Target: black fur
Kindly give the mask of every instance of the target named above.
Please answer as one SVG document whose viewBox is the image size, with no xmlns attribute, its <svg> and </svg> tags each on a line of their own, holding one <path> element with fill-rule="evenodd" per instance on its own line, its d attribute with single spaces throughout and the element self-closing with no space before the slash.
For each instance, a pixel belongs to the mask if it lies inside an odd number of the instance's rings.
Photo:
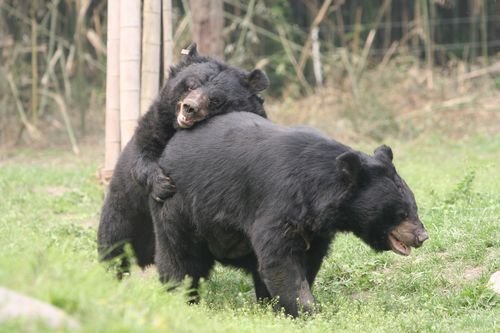
<svg viewBox="0 0 500 333">
<path fill-rule="evenodd" d="M 179 281 L 187 275 L 193 278 L 193 287 L 197 286 L 199 278 L 208 276 L 215 260 L 244 269 L 253 275 L 257 299 L 279 296 L 279 303 L 289 315 L 297 315 L 300 308 L 310 310 L 314 301 L 310 290 L 332 240 L 337 232 L 353 232 L 377 251 L 389 250 L 388 233 L 409 216 L 423 229 L 418 217 L 416 204 L 412 192 L 397 173 L 392 162 L 392 153 L 387 146 L 379 147 L 373 157 L 357 151 L 306 128 L 287 128 L 276 125 L 267 120 L 248 113 L 233 113 L 212 118 L 189 133 L 180 131 L 171 140 L 159 162 L 160 166 L 170 172 L 178 187 L 178 192 L 162 205 L 152 201 L 151 206 L 154 218 L 156 241 L 155 261 L 162 281 Z"/>
<path fill-rule="evenodd" d="M 140 120 L 134 136 L 124 149 L 117 163 L 102 210 L 98 233 L 98 249 L 101 260 L 110 260 L 123 255 L 123 246 L 129 241 L 137 258 L 138 264 L 142 267 L 153 263 L 154 253 L 154 244 L 152 220 L 148 207 L 148 194 L 162 201 L 175 192 L 175 187 L 168 177 L 158 168 L 157 161 L 169 140 L 179 128 L 177 117 L 179 110 L 179 103 L 195 89 L 199 90 L 205 101 L 205 118 L 224 113 L 239 111 L 253 112 L 262 117 L 266 117 L 262 98 L 257 94 L 268 87 L 269 81 L 263 72 L 259 70 L 247 72 L 208 57 L 197 55 L 196 45 L 188 47 L 188 53 L 178 65 L 171 67 L 169 78 L 149 110 Z M 128 270 L 129 264 L 127 258 L 122 258 L 121 268 L 119 275 Z"/>
</svg>

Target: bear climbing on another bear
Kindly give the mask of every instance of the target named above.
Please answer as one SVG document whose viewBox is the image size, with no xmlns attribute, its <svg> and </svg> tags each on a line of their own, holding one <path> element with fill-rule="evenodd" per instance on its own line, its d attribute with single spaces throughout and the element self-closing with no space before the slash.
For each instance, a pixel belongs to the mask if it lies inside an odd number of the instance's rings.
<svg viewBox="0 0 500 333">
<path fill-rule="evenodd" d="M 278 298 L 278 305 L 284 308 L 286 313 L 295 316 L 302 310 L 309 311 L 313 308 L 314 298 L 311 291 L 316 275 L 336 233 L 341 232 L 352 232 L 376 251 L 391 250 L 400 255 L 409 255 L 412 247 L 419 247 L 428 237 L 424 227 L 419 219 L 415 199 L 409 187 L 396 171 L 391 150 L 387 145 L 377 148 L 372 156 L 354 150 L 311 129 L 282 127 L 254 114 L 243 112 L 213 117 L 189 132 L 180 130 L 169 142 L 159 162 L 160 167 L 168 170 L 178 186 L 176 194 L 161 205 L 151 200 L 151 209 L 155 226 L 156 248 L 155 261 L 162 282 L 179 282 L 187 276 L 192 277 L 192 287 L 196 289 L 200 278 L 207 278 L 215 261 L 242 268 L 252 275 L 257 299 Z"/>
<path fill-rule="evenodd" d="M 142 267 L 153 263 L 154 253 L 154 231 L 148 204 L 148 196 L 161 203 L 175 192 L 175 179 L 171 180 L 158 166 L 157 161 L 170 138 L 180 129 L 189 129 L 200 121 L 218 114 L 243 111 L 252 112 L 262 117 L 266 117 L 262 99 L 258 94 L 268 88 L 270 82 L 264 72 L 258 69 L 247 72 L 209 57 L 198 55 L 195 43 L 183 51 L 184 56 L 179 64 L 170 68 L 170 74 L 157 98 L 148 111 L 140 120 L 134 135 L 121 154 L 114 171 L 102 210 L 98 232 L 98 250 L 100 258 L 105 261 L 120 257 L 121 262 L 118 277 L 128 271 L 130 263 L 124 255 L 124 245 L 130 242 L 138 263 Z"/>
</svg>

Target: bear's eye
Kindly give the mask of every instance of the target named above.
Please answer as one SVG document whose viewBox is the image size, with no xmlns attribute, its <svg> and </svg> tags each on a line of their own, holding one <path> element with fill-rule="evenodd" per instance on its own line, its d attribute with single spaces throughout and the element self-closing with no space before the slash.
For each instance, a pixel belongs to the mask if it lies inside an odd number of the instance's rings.
<svg viewBox="0 0 500 333">
<path fill-rule="evenodd" d="M 187 81 L 186 84 L 187 89 L 191 91 L 196 89 L 197 87 L 197 86 L 196 82 L 191 81 Z"/>
<path fill-rule="evenodd" d="M 212 107 L 216 107 L 221 105 L 222 103 L 223 105 L 223 99 L 222 99 L 218 97 L 213 97 L 211 98 L 210 99 L 210 104 Z"/>
<path fill-rule="evenodd" d="M 407 219 L 409 216 L 408 212 L 404 211 L 402 212 L 400 212 L 399 215 L 400 219 L 403 220 Z"/>
</svg>

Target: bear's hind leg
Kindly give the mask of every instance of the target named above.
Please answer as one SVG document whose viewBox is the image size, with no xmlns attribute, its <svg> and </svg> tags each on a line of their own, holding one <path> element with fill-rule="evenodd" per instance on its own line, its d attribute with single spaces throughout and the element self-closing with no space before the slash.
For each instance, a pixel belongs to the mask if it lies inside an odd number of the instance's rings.
<svg viewBox="0 0 500 333">
<path fill-rule="evenodd" d="M 196 302 L 198 298 L 197 290 L 200 278 L 207 278 L 215 262 L 205 242 L 194 238 L 195 232 L 189 219 L 182 216 L 177 208 L 176 196 L 166 202 L 164 206 L 151 201 L 152 212 L 155 229 L 155 260 L 161 283 L 173 283 L 174 287 L 187 277 L 191 278 L 190 302 Z"/>
<path fill-rule="evenodd" d="M 133 229 L 131 223 L 122 215 L 121 211 L 114 208 L 109 197 L 105 201 L 102 212 L 97 234 L 98 242 L 98 252 L 100 261 L 110 262 L 116 259 L 118 262 L 116 269 L 117 278 L 120 279 L 130 272 L 130 262 L 125 252 L 125 245 L 132 239 Z"/>
<path fill-rule="evenodd" d="M 136 218 L 134 225 L 135 225 L 131 241 L 131 243 L 137 262 L 138 266 L 144 269 L 148 266 L 154 264 L 155 246 L 155 239 L 152 220 L 150 216 L 143 215 L 141 218 Z M 138 223 L 139 220 L 142 223 Z"/>
</svg>

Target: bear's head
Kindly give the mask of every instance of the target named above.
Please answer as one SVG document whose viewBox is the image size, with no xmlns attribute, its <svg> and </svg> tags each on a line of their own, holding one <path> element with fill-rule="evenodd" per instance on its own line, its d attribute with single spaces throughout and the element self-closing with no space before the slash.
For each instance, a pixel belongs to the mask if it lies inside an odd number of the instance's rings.
<svg viewBox="0 0 500 333">
<path fill-rule="evenodd" d="M 166 105 L 167 110 L 176 109 L 175 127 L 189 128 L 198 122 L 215 115 L 235 111 L 244 111 L 256 113 L 262 116 L 266 116 L 263 106 L 263 100 L 258 94 L 268 88 L 269 81 L 265 73 L 259 69 L 247 72 L 209 57 L 198 55 L 196 44 L 192 43 L 187 49 L 182 50 L 183 58 L 179 64 L 170 68 L 170 75 L 160 95 L 162 105 Z"/>
<path fill-rule="evenodd" d="M 353 151 L 346 152 L 337 157 L 337 167 L 345 181 L 349 183 L 350 189 L 350 197 L 345 201 L 344 208 L 347 213 L 346 227 L 376 251 L 391 250 L 400 255 L 409 255 L 412 247 L 420 247 L 428 237 L 427 233 L 418 215 L 418 211 L 414 196 L 407 184 L 398 174 L 392 162 L 393 156 L 392 149 L 384 145 L 377 148 L 374 152 L 374 156 L 369 156 Z"/>
</svg>

